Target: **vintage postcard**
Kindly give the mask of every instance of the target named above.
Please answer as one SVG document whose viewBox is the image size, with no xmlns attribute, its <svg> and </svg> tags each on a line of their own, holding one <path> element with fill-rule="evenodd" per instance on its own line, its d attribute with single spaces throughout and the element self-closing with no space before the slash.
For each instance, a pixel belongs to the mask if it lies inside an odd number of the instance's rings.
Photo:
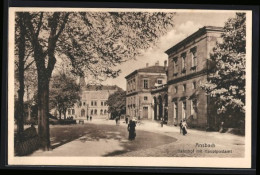
<svg viewBox="0 0 260 175">
<path fill-rule="evenodd" d="M 252 12 L 248 10 L 210 10 L 110 8 L 19 8 L 9 7 L 8 53 L 8 165 L 50 165 L 117 166 L 179 167 L 251 168 L 251 114 Z"/>
</svg>

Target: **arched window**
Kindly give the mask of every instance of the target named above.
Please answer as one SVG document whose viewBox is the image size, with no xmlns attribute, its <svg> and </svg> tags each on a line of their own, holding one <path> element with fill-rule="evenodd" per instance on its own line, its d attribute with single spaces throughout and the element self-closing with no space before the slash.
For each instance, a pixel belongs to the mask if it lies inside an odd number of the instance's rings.
<svg viewBox="0 0 260 175">
<path fill-rule="evenodd" d="M 71 113 L 71 110 L 69 108 L 68 110 L 68 115 L 72 114 Z"/>
<path fill-rule="evenodd" d="M 103 115 L 103 110 L 101 108 L 100 113 L 100 115 Z"/>
<path fill-rule="evenodd" d="M 104 116 L 107 112 L 107 111 L 105 108 L 104 112 Z"/>
<path fill-rule="evenodd" d="M 97 115 L 97 109 L 95 109 L 94 112 L 95 115 Z"/>
<path fill-rule="evenodd" d="M 85 110 L 83 108 L 81 111 L 81 117 L 84 117 L 85 115 Z"/>
</svg>

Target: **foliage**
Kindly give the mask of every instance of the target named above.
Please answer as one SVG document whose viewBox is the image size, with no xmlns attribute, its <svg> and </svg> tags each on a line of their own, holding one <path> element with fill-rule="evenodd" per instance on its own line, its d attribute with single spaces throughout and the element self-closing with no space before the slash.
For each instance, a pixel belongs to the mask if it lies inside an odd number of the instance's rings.
<svg viewBox="0 0 260 175">
<path fill-rule="evenodd" d="M 67 110 L 67 108 L 73 107 L 74 103 L 75 103 L 80 99 L 79 92 L 80 87 L 77 84 L 75 80 L 75 79 L 64 73 L 61 73 L 54 76 L 52 82 L 51 80 L 50 93 L 50 106 L 51 108 L 55 108 L 61 113 L 65 114 Z"/>
<path fill-rule="evenodd" d="M 245 13 L 237 13 L 235 18 L 230 18 L 225 24 L 223 33 L 220 37 L 224 40 L 220 43 L 217 43 L 216 47 L 213 49 L 213 53 L 211 55 L 211 59 L 214 65 L 212 69 L 210 69 L 210 73 L 208 77 L 208 83 L 201 86 L 210 96 L 214 98 L 215 104 L 217 107 L 217 111 L 219 115 L 224 116 L 232 116 L 238 119 L 238 117 L 244 117 L 245 111 L 245 82 L 246 46 L 246 17 Z"/>
<path fill-rule="evenodd" d="M 42 140 L 43 149 L 49 150 L 50 146 L 48 121 L 49 103 L 49 85 L 54 67 L 58 59 L 64 61 L 69 59 L 72 68 L 72 72 L 78 75 L 89 74 L 100 80 L 109 77 L 113 78 L 119 75 L 120 70 L 115 70 L 115 66 L 129 59 L 133 59 L 144 50 L 154 45 L 159 38 L 173 27 L 173 19 L 174 13 L 150 12 L 20 12 L 21 16 L 25 22 L 25 26 L 28 38 L 33 50 L 33 56 L 37 70 L 38 82 L 38 106 L 39 120 L 38 131 L 39 135 Z"/>
<path fill-rule="evenodd" d="M 107 101 L 107 105 L 110 107 L 108 109 L 111 114 L 112 118 L 117 117 L 115 116 L 119 116 L 126 113 L 126 91 L 124 91 L 121 89 L 120 89 L 114 93 L 110 95 Z"/>
</svg>

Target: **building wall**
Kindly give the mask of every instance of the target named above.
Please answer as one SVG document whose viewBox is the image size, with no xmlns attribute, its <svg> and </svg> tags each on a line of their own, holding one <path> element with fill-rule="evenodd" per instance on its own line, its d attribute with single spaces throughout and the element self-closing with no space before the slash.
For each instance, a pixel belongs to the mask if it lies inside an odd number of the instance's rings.
<svg viewBox="0 0 260 175">
<path fill-rule="evenodd" d="M 213 49 L 216 45 L 216 41 L 220 41 L 220 32 L 208 32 L 188 43 L 176 51 L 169 54 L 168 59 L 168 117 L 168 123 L 171 124 L 178 125 L 183 117 L 182 104 L 183 101 L 186 101 L 186 118 L 190 126 L 206 127 L 211 117 L 207 115 L 208 111 L 208 102 L 209 100 L 205 92 L 198 86 L 202 83 L 205 83 L 207 80 L 207 68 L 208 60 Z M 191 49 L 196 48 L 196 52 L 197 60 L 196 69 L 191 69 L 192 61 Z M 182 74 L 182 62 L 181 55 L 186 51 L 186 72 Z M 196 99 L 197 103 L 197 110 L 192 115 L 192 100 Z M 176 102 L 178 111 L 175 119 L 174 117 L 174 102 Z M 175 71 L 174 64 L 174 58 L 177 58 L 177 68 Z M 186 84 L 186 90 L 185 93 L 182 89 L 183 84 Z M 196 89 L 193 89 L 192 86 L 193 82 L 196 82 Z M 179 87 L 177 93 L 175 91 L 175 87 Z M 178 74 L 176 75 L 176 71 Z M 186 99 L 183 97 L 187 97 Z"/>
<path fill-rule="evenodd" d="M 138 73 L 132 76 L 127 78 L 127 87 L 126 108 L 126 114 L 132 117 L 139 117 L 142 119 L 146 118 L 147 119 L 153 119 L 153 107 L 152 109 L 153 98 L 151 94 L 152 88 L 154 88 L 155 83 L 157 83 L 157 80 L 162 80 L 162 83 L 165 84 L 167 80 L 167 77 L 165 73 L 156 73 L 138 72 Z M 148 89 L 144 88 L 144 80 L 148 80 Z M 147 110 L 147 115 L 145 114 L 145 110 Z M 144 100 L 146 96 L 147 100 Z"/>
<path fill-rule="evenodd" d="M 108 105 L 106 105 L 106 101 L 108 100 L 109 95 L 115 92 L 117 90 L 97 90 L 95 91 L 83 91 L 81 94 L 81 99 L 80 103 L 74 104 L 74 108 L 67 109 L 67 117 L 74 117 L 72 118 L 78 121 L 79 120 L 87 120 L 87 115 L 90 116 L 92 116 L 92 119 L 108 119 L 110 116 L 108 112 Z M 75 111 L 75 113 L 73 115 L 72 110 L 74 109 Z M 84 110 L 85 112 L 82 111 Z"/>
<path fill-rule="evenodd" d="M 191 125 L 203 127 L 207 124 L 207 96 L 206 96 L 204 91 L 199 87 L 200 83 L 205 81 L 207 76 L 208 75 L 204 75 L 196 77 L 195 77 L 191 79 L 176 83 L 168 86 L 168 123 L 171 124 L 178 125 L 183 118 L 182 106 L 182 102 L 186 100 L 186 119 L 190 121 L 187 122 Z M 197 111 L 192 113 L 192 102 L 190 101 L 194 100 L 195 98 L 197 101 Z M 175 119 L 174 117 L 174 103 L 177 103 L 178 114 L 177 115 Z M 186 91 L 184 92 L 182 88 L 184 83 L 186 86 Z M 192 82 L 193 83 L 196 82 L 196 88 L 193 88 Z M 177 87 L 178 88 L 177 93 L 175 93 L 175 87 Z M 186 96 L 187 98 L 180 99 Z M 190 97 L 194 95 L 193 99 Z"/>
</svg>

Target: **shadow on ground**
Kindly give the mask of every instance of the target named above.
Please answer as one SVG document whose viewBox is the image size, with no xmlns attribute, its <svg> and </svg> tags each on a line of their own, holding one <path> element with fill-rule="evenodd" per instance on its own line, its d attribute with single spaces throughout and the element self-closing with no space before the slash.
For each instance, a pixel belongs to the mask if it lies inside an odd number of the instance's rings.
<svg viewBox="0 0 260 175">
<path fill-rule="evenodd" d="M 170 143 L 174 142 L 178 139 L 172 137 L 160 134 L 150 132 L 146 131 L 137 130 L 137 135 L 135 140 L 131 141 L 127 140 L 128 136 L 127 125 L 123 124 L 119 126 L 114 125 L 103 125 L 87 124 L 82 125 L 59 126 L 52 128 L 50 133 L 51 137 L 51 144 L 52 150 L 67 143 L 77 139 L 82 142 L 95 141 L 99 141 L 100 139 L 113 140 L 117 140 L 123 149 L 121 150 L 116 150 L 101 156 L 113 156 L 122 155 L 128 152 L 151 148 Z M 103 145 L 106 146 L 108 145 Z"/>
</svg>

